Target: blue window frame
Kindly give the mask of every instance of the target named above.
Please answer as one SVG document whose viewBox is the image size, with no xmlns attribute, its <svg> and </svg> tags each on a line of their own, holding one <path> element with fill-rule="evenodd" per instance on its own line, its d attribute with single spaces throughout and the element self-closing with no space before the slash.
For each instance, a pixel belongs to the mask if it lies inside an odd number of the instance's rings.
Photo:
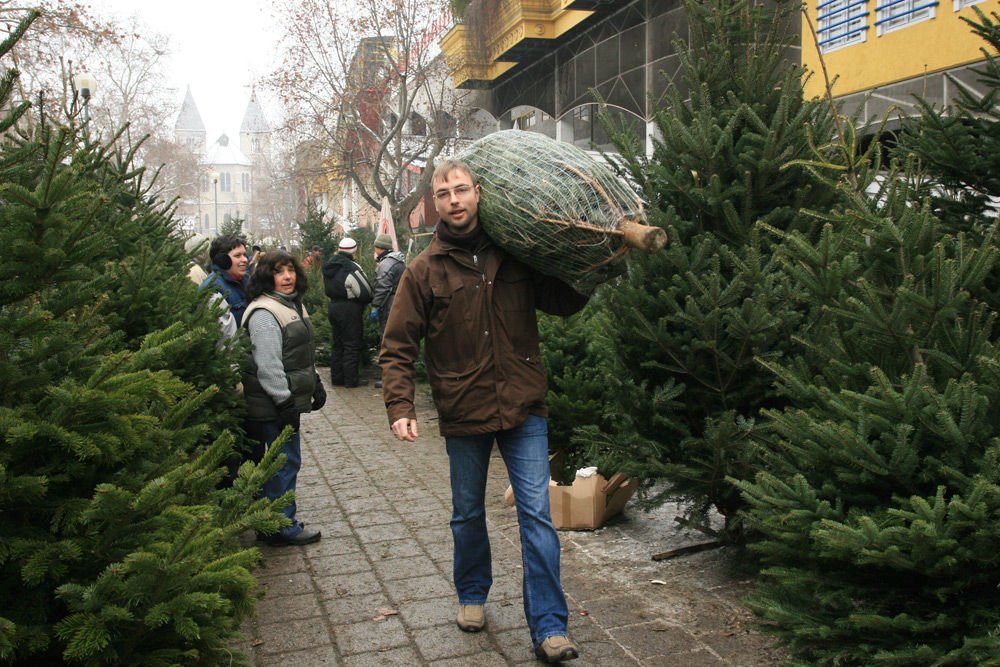
<svg viewBox="0 0 1000 667">
<path fill-rule="evenodd" d="M 867 32 L 868 0 L 821 0 L 817 6 L 817 30 L 818 40 L 821 51 L 825 53 L 850 45 L 866 41 Z"/>
<path fill-rule="evenodd" d="M 936 0 L 883 0 L 882 4 L 876 6 L 876 24 L 879 35 L 926 20 L 934 18 L 936 6 L 940 3 Z"/>
</svg>

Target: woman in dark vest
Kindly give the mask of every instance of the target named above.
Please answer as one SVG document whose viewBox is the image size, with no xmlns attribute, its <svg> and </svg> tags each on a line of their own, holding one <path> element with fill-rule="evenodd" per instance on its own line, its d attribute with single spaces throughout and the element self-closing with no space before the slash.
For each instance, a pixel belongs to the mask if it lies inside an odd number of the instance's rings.
<svg viewBox="0 0 1000 667">
<path fill-rule="evenodd" d="M 326 399 L 326 394 L 315 368 L 314 330 L 301 299 L 309 284 L 301 264 L 288 252 L 277 250 L 262 255 L 252 276 L 247 292 L 250 302 L 240 324 L 248 333 L 253 348 L 241 372 L 247 409 L 246 434 L 259 443 L 258 454 L 262 455 L 287 425 L 294 430 L 282 449 L 287 458 L 283 468 L 263 486 L 264 495 L 271 500 L 295 490 L 301 459 L 299 428 L 300 414 L 321 408 Z M 261 538 L 273 545 L 303 545 L 318 541 L 322 535 L 318 530 L 306 528 L 295 517 L 296 507 L 294 502 L 283 511 L 292 523 L 277 534 Z"/>
</svg>

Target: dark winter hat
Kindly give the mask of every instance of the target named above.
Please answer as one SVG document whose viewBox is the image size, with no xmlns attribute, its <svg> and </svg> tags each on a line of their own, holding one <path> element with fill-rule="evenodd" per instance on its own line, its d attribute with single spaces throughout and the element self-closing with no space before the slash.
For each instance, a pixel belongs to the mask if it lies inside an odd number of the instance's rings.
<svg viewBox="0 0 1000 667">
<path fill-rule="evenodd" d="M 382 249 L 392 249 L 393 246 L 391 236 L 383 233 L 378 235 L 374 242 L 374 247 Z"/>
</svg>

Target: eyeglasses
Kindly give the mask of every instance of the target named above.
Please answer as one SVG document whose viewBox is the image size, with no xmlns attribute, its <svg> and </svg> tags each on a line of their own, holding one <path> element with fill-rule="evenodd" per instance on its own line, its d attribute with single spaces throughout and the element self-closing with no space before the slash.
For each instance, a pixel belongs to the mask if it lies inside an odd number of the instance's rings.
<svg viewBox="0 0 1000 667">
<path fill-rule="evenodd" d="M 463 184 L 450 189 L 441 189 L 434 192 L 435 199 L 442 202 L 449 200 L 453 194 L 459 198 L 463 198 L 472 192 L 474 188 L 474 186 Z"/>
</svg>

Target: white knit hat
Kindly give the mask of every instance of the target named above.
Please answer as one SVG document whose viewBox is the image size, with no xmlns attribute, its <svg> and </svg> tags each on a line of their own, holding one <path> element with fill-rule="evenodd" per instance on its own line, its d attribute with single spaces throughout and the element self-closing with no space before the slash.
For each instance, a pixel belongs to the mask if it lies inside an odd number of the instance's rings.
<svg viewBox="0 0 1000 667">
<path fill-rule="evenodd" d="M 349 237 L 345 237 L 340 240 L 339 245 L 339 250 L 344 251 L 354 251 L 357 247 L 357 242 L 353 239 Z"/>
</svg>

